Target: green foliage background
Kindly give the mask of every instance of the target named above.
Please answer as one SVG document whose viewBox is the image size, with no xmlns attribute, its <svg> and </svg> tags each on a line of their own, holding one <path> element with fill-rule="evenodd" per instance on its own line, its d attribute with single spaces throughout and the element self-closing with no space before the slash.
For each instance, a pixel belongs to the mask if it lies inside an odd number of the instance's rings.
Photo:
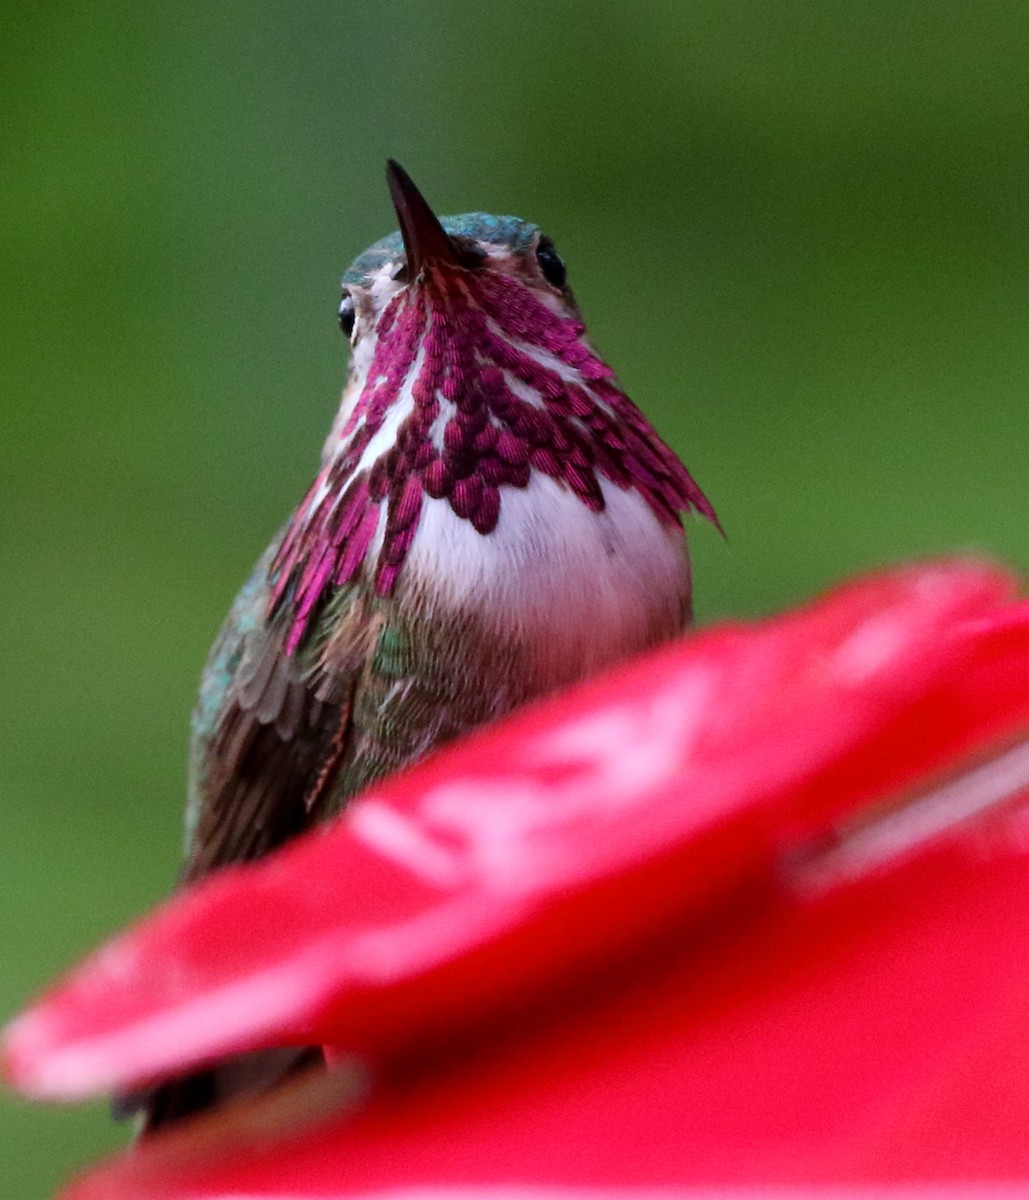
<svg viewBox="0 0 1029 1200">
<path fill-rule="evenodd" d="M 597 343 L 715 501 L 730 540 L 694 528 L 699 619 L 771 612 L 859 568 L 939 551 L 975 549 L 1027 567 L 1027 141 L 1029 9 L 1023 1 L 825 0 L 512 0 L 170 4 L 101 1 L 5 6 L 0 81 L 3 319 L 0 325 L 0 550 L 5 597 L 0 632 L 0 901 L 5 929 L 0 1008 L 9 1013 L 55 972 L 165 892 L 177 864 L 187 714 L 205 649 L 248 566 L 306 486 L 337 398 L 344 355 L 334 317 L 338 274 L 358 251 L 393 225 L 381 171 L 387 153 L 399 157 L 441 211 L 506 210 L 538 220 L 555 236 Z M 122 1140 L 101 1107 L 52 1112 L 0 1101 L 0 1196 L 34 1200 L 81 1162 Z"/>
</svg>

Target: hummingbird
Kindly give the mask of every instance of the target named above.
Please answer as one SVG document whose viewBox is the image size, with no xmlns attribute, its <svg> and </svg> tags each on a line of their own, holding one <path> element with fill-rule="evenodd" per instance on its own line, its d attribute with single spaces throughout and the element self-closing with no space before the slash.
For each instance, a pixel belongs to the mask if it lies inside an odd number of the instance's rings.
<svg viewBox="0 0 1029 1200">
<path fill-rule="evenodd" d="M 344 274 L 338 319 L 350 349 L 348 376 L 314 481 L 241 590 L 209 654 L 192 723 L 184 884 L 194 883 L 224 866 L 255 860 L 344 809 L 349 799 L 372 782 L 516 707 L 680 634 L 691 620 L 691 572 L 681 518 L 692 510 L 718 524 L 709 501 L 592 347 L 554 243 L 537 225 L 514 217 L 475 212 L 439 219 L 401 166 L 389 159 L 386 179 L 400 229 L 363 252 Z M 256 1086 L 236 1059 L 161 1085 L 140 1100 L 148 1133 Z M 266 1051 L 255 1073 L 262 1086 L 297 1060 Z"/>
</svg>

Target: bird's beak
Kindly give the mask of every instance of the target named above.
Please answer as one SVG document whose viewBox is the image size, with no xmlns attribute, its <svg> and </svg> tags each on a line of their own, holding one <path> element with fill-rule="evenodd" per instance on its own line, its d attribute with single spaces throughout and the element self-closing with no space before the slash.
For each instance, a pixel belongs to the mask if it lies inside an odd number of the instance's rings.
<svg viewBox="0 0 1029 1200">
<path fill-rule="evenodd" d="M 459 252 L 422 195 L 407 173 L 395 160 L 388 158 L 386 172 L 391 198 L 397 214 L 407 258 L 408 279 L 413 282 L 428 261 L 433 259 L 457 265 L 461 264 Z"/>
</svg>

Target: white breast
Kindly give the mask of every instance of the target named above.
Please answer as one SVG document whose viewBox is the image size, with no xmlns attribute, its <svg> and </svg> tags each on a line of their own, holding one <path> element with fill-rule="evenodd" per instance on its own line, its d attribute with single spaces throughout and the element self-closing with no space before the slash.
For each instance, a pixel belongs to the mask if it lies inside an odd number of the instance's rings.
<svg viewBox="0 0 1029 1200">
<path fill-rule="evenodd" d="M 426 498 L 417 532 L 403 570 L 407 586 L 434 591 L 440 601 L 462 611 L 496 618 L 498 630 L 508 631 L 532 649 L 540 676 L 554 685 L 576 679 L 679 632 L 689 607 L 690 575 L 683 530 L 662 524 L 639 494 L 601 480 L 606 506 L 602 513 L 591 512 L 578 497 L 542 473 L 534 472 L 527 489 L 503 488 L 499 524 L 490 535 L 479 535 L 468 521 L 457 518 L 446 501 Z"/>
</svg>

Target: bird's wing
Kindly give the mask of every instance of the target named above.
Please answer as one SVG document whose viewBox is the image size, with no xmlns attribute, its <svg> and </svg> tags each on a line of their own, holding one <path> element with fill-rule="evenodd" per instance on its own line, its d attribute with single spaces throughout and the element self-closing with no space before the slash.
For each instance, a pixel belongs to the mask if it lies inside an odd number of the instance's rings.
<svg viewBox="0 0 1029 1200">
<path fill-rule="evenodd" d="M 326 668 L 324 639 L 313 637 L 309 646 L 288 657 L 283 650 L 288 616 L 268 618 L 269 567 L 275 551 L 273 544 L 241 591 L 209 655 L 193 720 L 184 882 L 194 882 L 218 867 L 259 858 L 307 828 L 326 809 L 325 792 L 331 788 L 348 744 L 354 697 L 373 655 L 378 626 L 364 590 L 355 586 L 337 594 L 321 625 L 334 629 L 331 666 Z M 339 648 L 347 630 L 351 634 L 345 650 Z"/>
</svg>

